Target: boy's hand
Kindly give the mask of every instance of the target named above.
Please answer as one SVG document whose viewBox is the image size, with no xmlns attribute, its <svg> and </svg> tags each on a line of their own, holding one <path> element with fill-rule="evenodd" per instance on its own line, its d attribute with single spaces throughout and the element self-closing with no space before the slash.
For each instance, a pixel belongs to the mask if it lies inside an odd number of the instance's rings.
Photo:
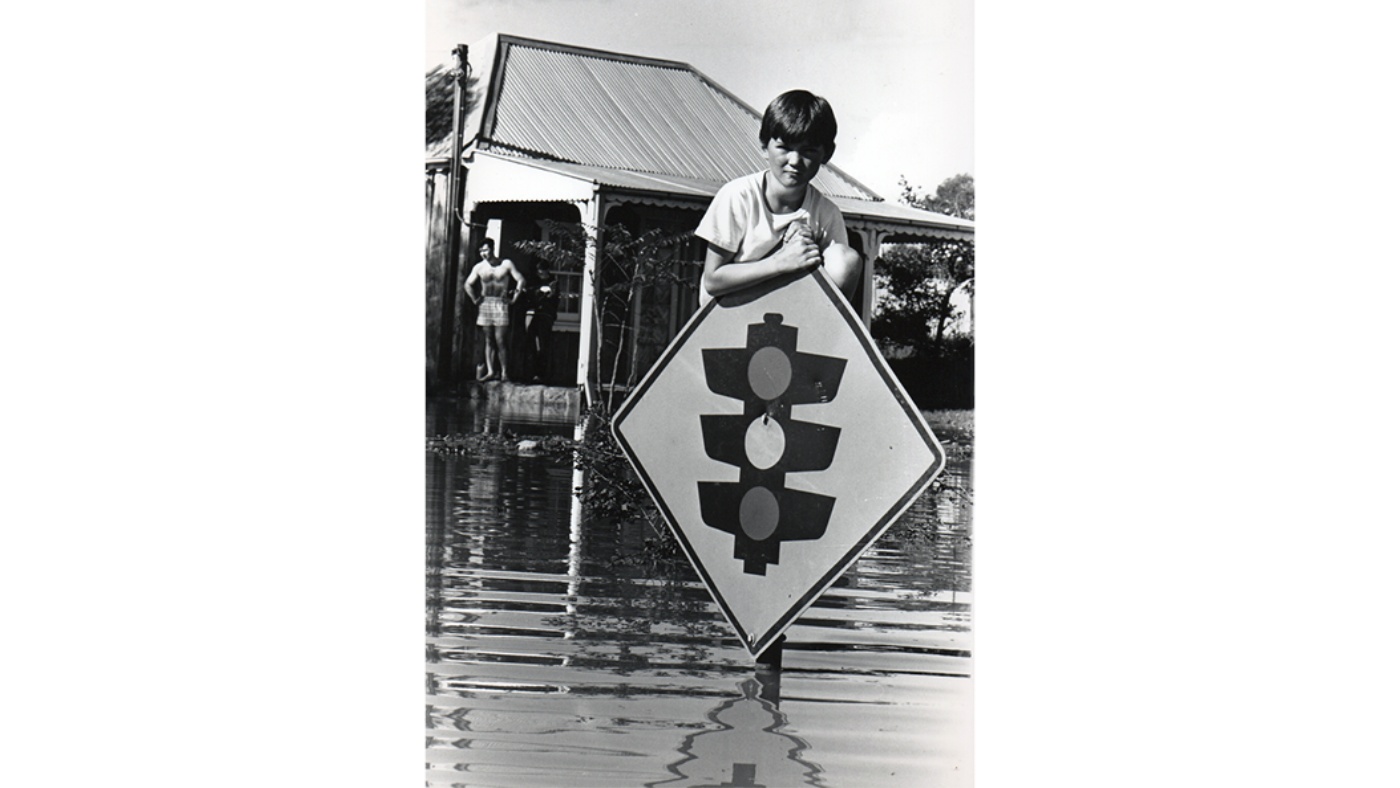
<svg viewBox="0 0 1400 788">
<path fill-rule="evenodd" d="M 779 271 L 784 273 L 801 272 L 807 272 L 822 264 L 822 256 L 812 239 L 801 234 L 795 234 L 773 257 Z"/>
<path fill-rule="evenodd" d="M 786 273 L 810 270 L 820 265 L 822 261 L 821 255 L 811 236 L 810 228 L 803 224 L 799 223 L 791 226 L 785 236 L 784 244 L 774 257 L 774 262 L 781 272 Z"/>
<path fill-rule="evenodd" d="M 804 220 L 799 220 L 789 224 L 784 234 L 783 240 L 784 244 L 792 243 L 795 240 L 804 240 L 810 242 L 815 243 L 815 238 L 811 226 Z"/>
</svg>

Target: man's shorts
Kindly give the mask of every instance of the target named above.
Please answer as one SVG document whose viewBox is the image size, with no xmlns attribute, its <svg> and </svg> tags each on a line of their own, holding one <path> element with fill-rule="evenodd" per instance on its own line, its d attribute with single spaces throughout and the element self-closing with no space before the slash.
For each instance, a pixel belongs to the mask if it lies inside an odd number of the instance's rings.
<svg viewBox="0 0 1400 788">
<path fill-rule="evenodd" d="M 501 297 L 484 297 L 478 306 L 477 325 L 482 327 L 493 326 L 505 326 L 509 324 L 508 306 Z"/>
</svg>

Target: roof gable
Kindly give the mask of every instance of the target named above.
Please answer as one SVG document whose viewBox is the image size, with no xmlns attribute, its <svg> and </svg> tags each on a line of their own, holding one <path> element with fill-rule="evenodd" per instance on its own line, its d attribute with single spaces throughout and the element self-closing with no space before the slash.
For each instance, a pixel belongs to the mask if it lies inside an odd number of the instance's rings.
<svg viewBox="0 0 1400 788">
<path fill-rule="evenodd" d="M 488 67 L 477 70 L 487 94 L 470 117 L 464 133 L 480 148 L 595 167 L 721 183 L 764 168 L 758 138 L 760 114 L 687 64 L 581 48 L 500 34 L 482 44 L 494 44 Z M 813 183 L 826 195 L 869 200 L 880 197 L 829 164 Z"/>
</svg>

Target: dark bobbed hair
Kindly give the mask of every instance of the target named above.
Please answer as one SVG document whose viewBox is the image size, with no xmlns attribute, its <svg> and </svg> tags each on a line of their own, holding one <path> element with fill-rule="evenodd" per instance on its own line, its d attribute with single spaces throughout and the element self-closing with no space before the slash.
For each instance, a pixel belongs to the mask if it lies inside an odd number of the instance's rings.
<svg viewBox="0 0 1400 788">
<path fill-rule="evenodd" d="M 838 124 L 833 111 L 828 101 L 805 90 L 793 90 L 781 94 L 770 103 L 764 114 L 760 128 L 759 137 L 761 143 L 766 146 L 771 139 L 779 139 L 788 145 L 803 144 L 822 144 L 829 153 L 834 150 Z"/>
</svg>

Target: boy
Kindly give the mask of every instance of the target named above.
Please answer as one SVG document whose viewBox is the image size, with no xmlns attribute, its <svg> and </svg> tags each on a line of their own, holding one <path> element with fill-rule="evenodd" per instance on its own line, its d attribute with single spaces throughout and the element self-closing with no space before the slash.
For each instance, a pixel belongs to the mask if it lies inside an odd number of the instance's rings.
<svg viewBox="0 0 1400 788">
<path fill-rule="evenodd" d="M 695 233 L 708 242 L 703 279 L 703 301 L 782 275 L 823 266 L 849 301 L 853 296 L 862 274 L 860 256 L 850 247 L 840 210 L 809 183 L 834 153 L 837 124 L 829 102 L 804 90 L 793 90 L 779 96 L 766 108 L 759 134 L 768 169 L 733 180 L 718 191 Z"/>
</svg>

